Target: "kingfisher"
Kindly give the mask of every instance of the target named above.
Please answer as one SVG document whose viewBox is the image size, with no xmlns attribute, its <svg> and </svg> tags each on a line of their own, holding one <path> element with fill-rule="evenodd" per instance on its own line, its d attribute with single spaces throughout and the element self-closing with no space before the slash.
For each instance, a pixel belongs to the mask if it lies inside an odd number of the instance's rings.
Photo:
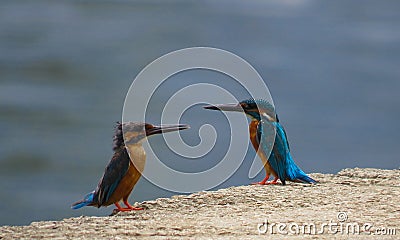
<svg viewBox="0 0 400 240">
<path fill-rule="evenodd" d="M 278 178 L 284 186 L 288 180 L 289 181 L 307 183 L 313 184 L 317 182 L 305 174 L 295 163 L 291 155 L 288 141 L 286 133 L 282 125 L 279 123 L 279 119 L 274 107 L 267 101 L 262 99 L 249 99 L 241 101 L 237 104 L 224 104 L 203 106 L 206 109 L 224 111 L 228 111 L 243 112 L 250 117 L 251 121 L 249 125 L 249 130 L 250 140 L 253 146 L 263 163 L 266 174 L 266 177 L 260 182 L 252 183 L 259 185 L 278 184 Z M 275 178 L 271 181 L 267 182 L 271 175 Z M 275 134 L 275 139 L 273 142 L 272 140 L 274 136 Z"/>
<path fill-rule="evenodd" d="M 148 123 L 134 122 L 127 122 L 123 123 L 117 122 L 113 139 L 113 149 L 114 153 L 106 168 L 104 173 L 98 184 L 97 188 L 93 191 L 89 193 L 81 200 L 75 203 L 70 207 L 73 209 L 78 209 L 85 206 L 92 206 L 96 207 L 107 206 L 114 204 L 119 211 L 143 210 L 143 208 L 135 207 L 129 204 L 128 198 L 134 187 L 140 178 L 145 166 L 146 154 L 141 142 L 147 137 L 157 134 L 181 130 L 188 129 L 190 125 L 175 124 L 177 125 L 166 125 L 156 126 Z M 121 207 L 120 202 L 122 200 L 126 207 Z"/>
</svg>

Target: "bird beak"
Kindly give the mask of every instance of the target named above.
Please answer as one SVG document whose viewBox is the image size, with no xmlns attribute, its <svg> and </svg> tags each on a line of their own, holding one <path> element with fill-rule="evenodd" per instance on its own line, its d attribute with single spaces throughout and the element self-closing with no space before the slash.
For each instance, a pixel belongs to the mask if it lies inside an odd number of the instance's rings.
<svg viewBox="0 0 400 240">
<path fill-rule="evenodd" d="M 146 136 L 157 134 L 170 132 L 182 130 L 190 128 L 190 126 L 185 124 L 177 124 L 175 125 L 170 125 L 152 126 L 151 128 L 147 128 L 146 131 Z"/>
<path fill-rule="evenodd" d="M 212 110 L 227 111 L 243 112 L 244 111 L 241 105 L 239 104 L 220 104 L 216 105 L 208 105 L 203 107 L 203 108 Z"/>
</svg>

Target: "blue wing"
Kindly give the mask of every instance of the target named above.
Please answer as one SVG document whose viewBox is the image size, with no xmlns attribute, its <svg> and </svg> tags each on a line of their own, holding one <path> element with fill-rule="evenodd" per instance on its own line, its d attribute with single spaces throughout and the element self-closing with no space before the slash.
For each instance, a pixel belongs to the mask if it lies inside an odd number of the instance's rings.
<svg viewBox="0 0 400 240">
<path fill-rule="evenodd" d="M 263 119 L 259 122 L 258 131 L 259 141 L 263 151 L 266 156 L 269 156 L 268 162 L 273 169 L 276 173 L 284 185 L 287 178 L 286 171 L 287 164 L 286 163 L 286 157 L 288 150 L 285 143 L 285 139 L 282 138 L 282 134 L 276 124 L 280 123 L 270 122 Z M 275 134 L 275 136 L 272 135 Z"/>
<path fill-rule="evenodd" d="M 113 156 L 106 168 L 104 173 L 96 189 L 95 194 L 95 201 L 96 199 L 99 207 L 106 203 L 112 195 L 122 179 L 128 171 L 130 160 L 127 150 L 123 147 L 116 151 Z"/>
<path fill-rule="evenodd" d="M 286 133 L 284 129 L 279 122 L 270 122 L 262 119 L 259 124 L 258 131 L 261 142 L 261 146 L 263 150 L 266 155 L 270 152 L 268 162 L 277 174 L 283 185 L 285 185 L 286 180 L 294 181 L 298 181 L 306 183 L 315 183 L 316 181 L 306 175 L 295 163 L 291 156 L 290 151 L 289 145 Z M 275 132 L 274 144 L 271 148 L 271 135 Z"/>
</svg>

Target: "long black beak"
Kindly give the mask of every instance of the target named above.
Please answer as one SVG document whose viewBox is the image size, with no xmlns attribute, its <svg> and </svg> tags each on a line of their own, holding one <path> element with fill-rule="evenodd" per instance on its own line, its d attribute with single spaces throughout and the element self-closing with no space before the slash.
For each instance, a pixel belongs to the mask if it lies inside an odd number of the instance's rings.
<svg viewBox="0 0 400 240">
<path fill-rule="evenodd" d="M 190 128 L 190 126 L 185 124 L 178 124 L 174 125 L 169 125 L 153 126 L 149 128 L 146 127 L 146 136 L 157 134 L 170 132 L 182 130 Z"/>
<path fill-rule="evenodd" d="M 227 111 L 243 112 L 244 111 L 240 104 L 219 104 L 217 105 L 208 105 L 203 107 L 203 108 L 212 110 Z"/>
</svg>

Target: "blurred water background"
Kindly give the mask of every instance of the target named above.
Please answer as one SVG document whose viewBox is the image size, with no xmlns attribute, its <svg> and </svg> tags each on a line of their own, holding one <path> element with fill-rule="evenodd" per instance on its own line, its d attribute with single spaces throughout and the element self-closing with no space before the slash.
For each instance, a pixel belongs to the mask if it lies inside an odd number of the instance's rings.
<svg viewBox="0 0 400 240">
<path fill-rule="evenodd" d="M 115 122 L 121 119 L 124 98 L 132 81 L 142 68 L 155 59 L 173 50 L 196 46 L 207 46 L 225 49 L 243 57 L 257 69 L 269 86 L 282 122 L 286 128 L 295 160 L 307 172 L 335 173 L 344 168 L 351 167 L 400 168 L 398 153 L 400 131 L 398 122 L 400 117 L 399 99 L 400 81 L 400 1 L 347 0 L 339 1 L 298 0 L 252 1 L 148 1 L 20 1 L 2 0 L 0 7 L 0 225 L 22 225 L 38 220 L 53 220 L 82 215 L 106 216 L 114 208 L 70 210 L 70 204 L 94 188 L 111 156 L 112 136 Z M 241 92 L 228 77 L 212 72 L 199 70 L 177 75 L 178 81 L 167 81 L 154 100 L 166 98 L 187 84 L 217 80 L 237 94 Z M 182 122 L 192 124 L 192 129 L 181 133 L 183 137 L 190 145 L 199 143 L 198 128 L 206 121 L 218 125 L 223 137 L 230 129 L 219 123 L 223 116 L 195 106 L 183 116 Z M 132 202 L 174 195 L 141 179 L 131 196 Z M 216 188 L 247 184 L 255 180 L 247 179 L 249 165 L 245 164 L 229 180 Z M 201 159 L 207 165 L 224 153 L 227 143 L 220 137 L 213 152 Z M 176 167 L 190 171 L 190 165 L 176 160 Z M 253 149 L 248 150 L 248 159 L 255 157 Z M 175 157 L 165 150 L 169 159 Z M 156 143 L 162 138 L 153 137 Z"/>
</svg>

